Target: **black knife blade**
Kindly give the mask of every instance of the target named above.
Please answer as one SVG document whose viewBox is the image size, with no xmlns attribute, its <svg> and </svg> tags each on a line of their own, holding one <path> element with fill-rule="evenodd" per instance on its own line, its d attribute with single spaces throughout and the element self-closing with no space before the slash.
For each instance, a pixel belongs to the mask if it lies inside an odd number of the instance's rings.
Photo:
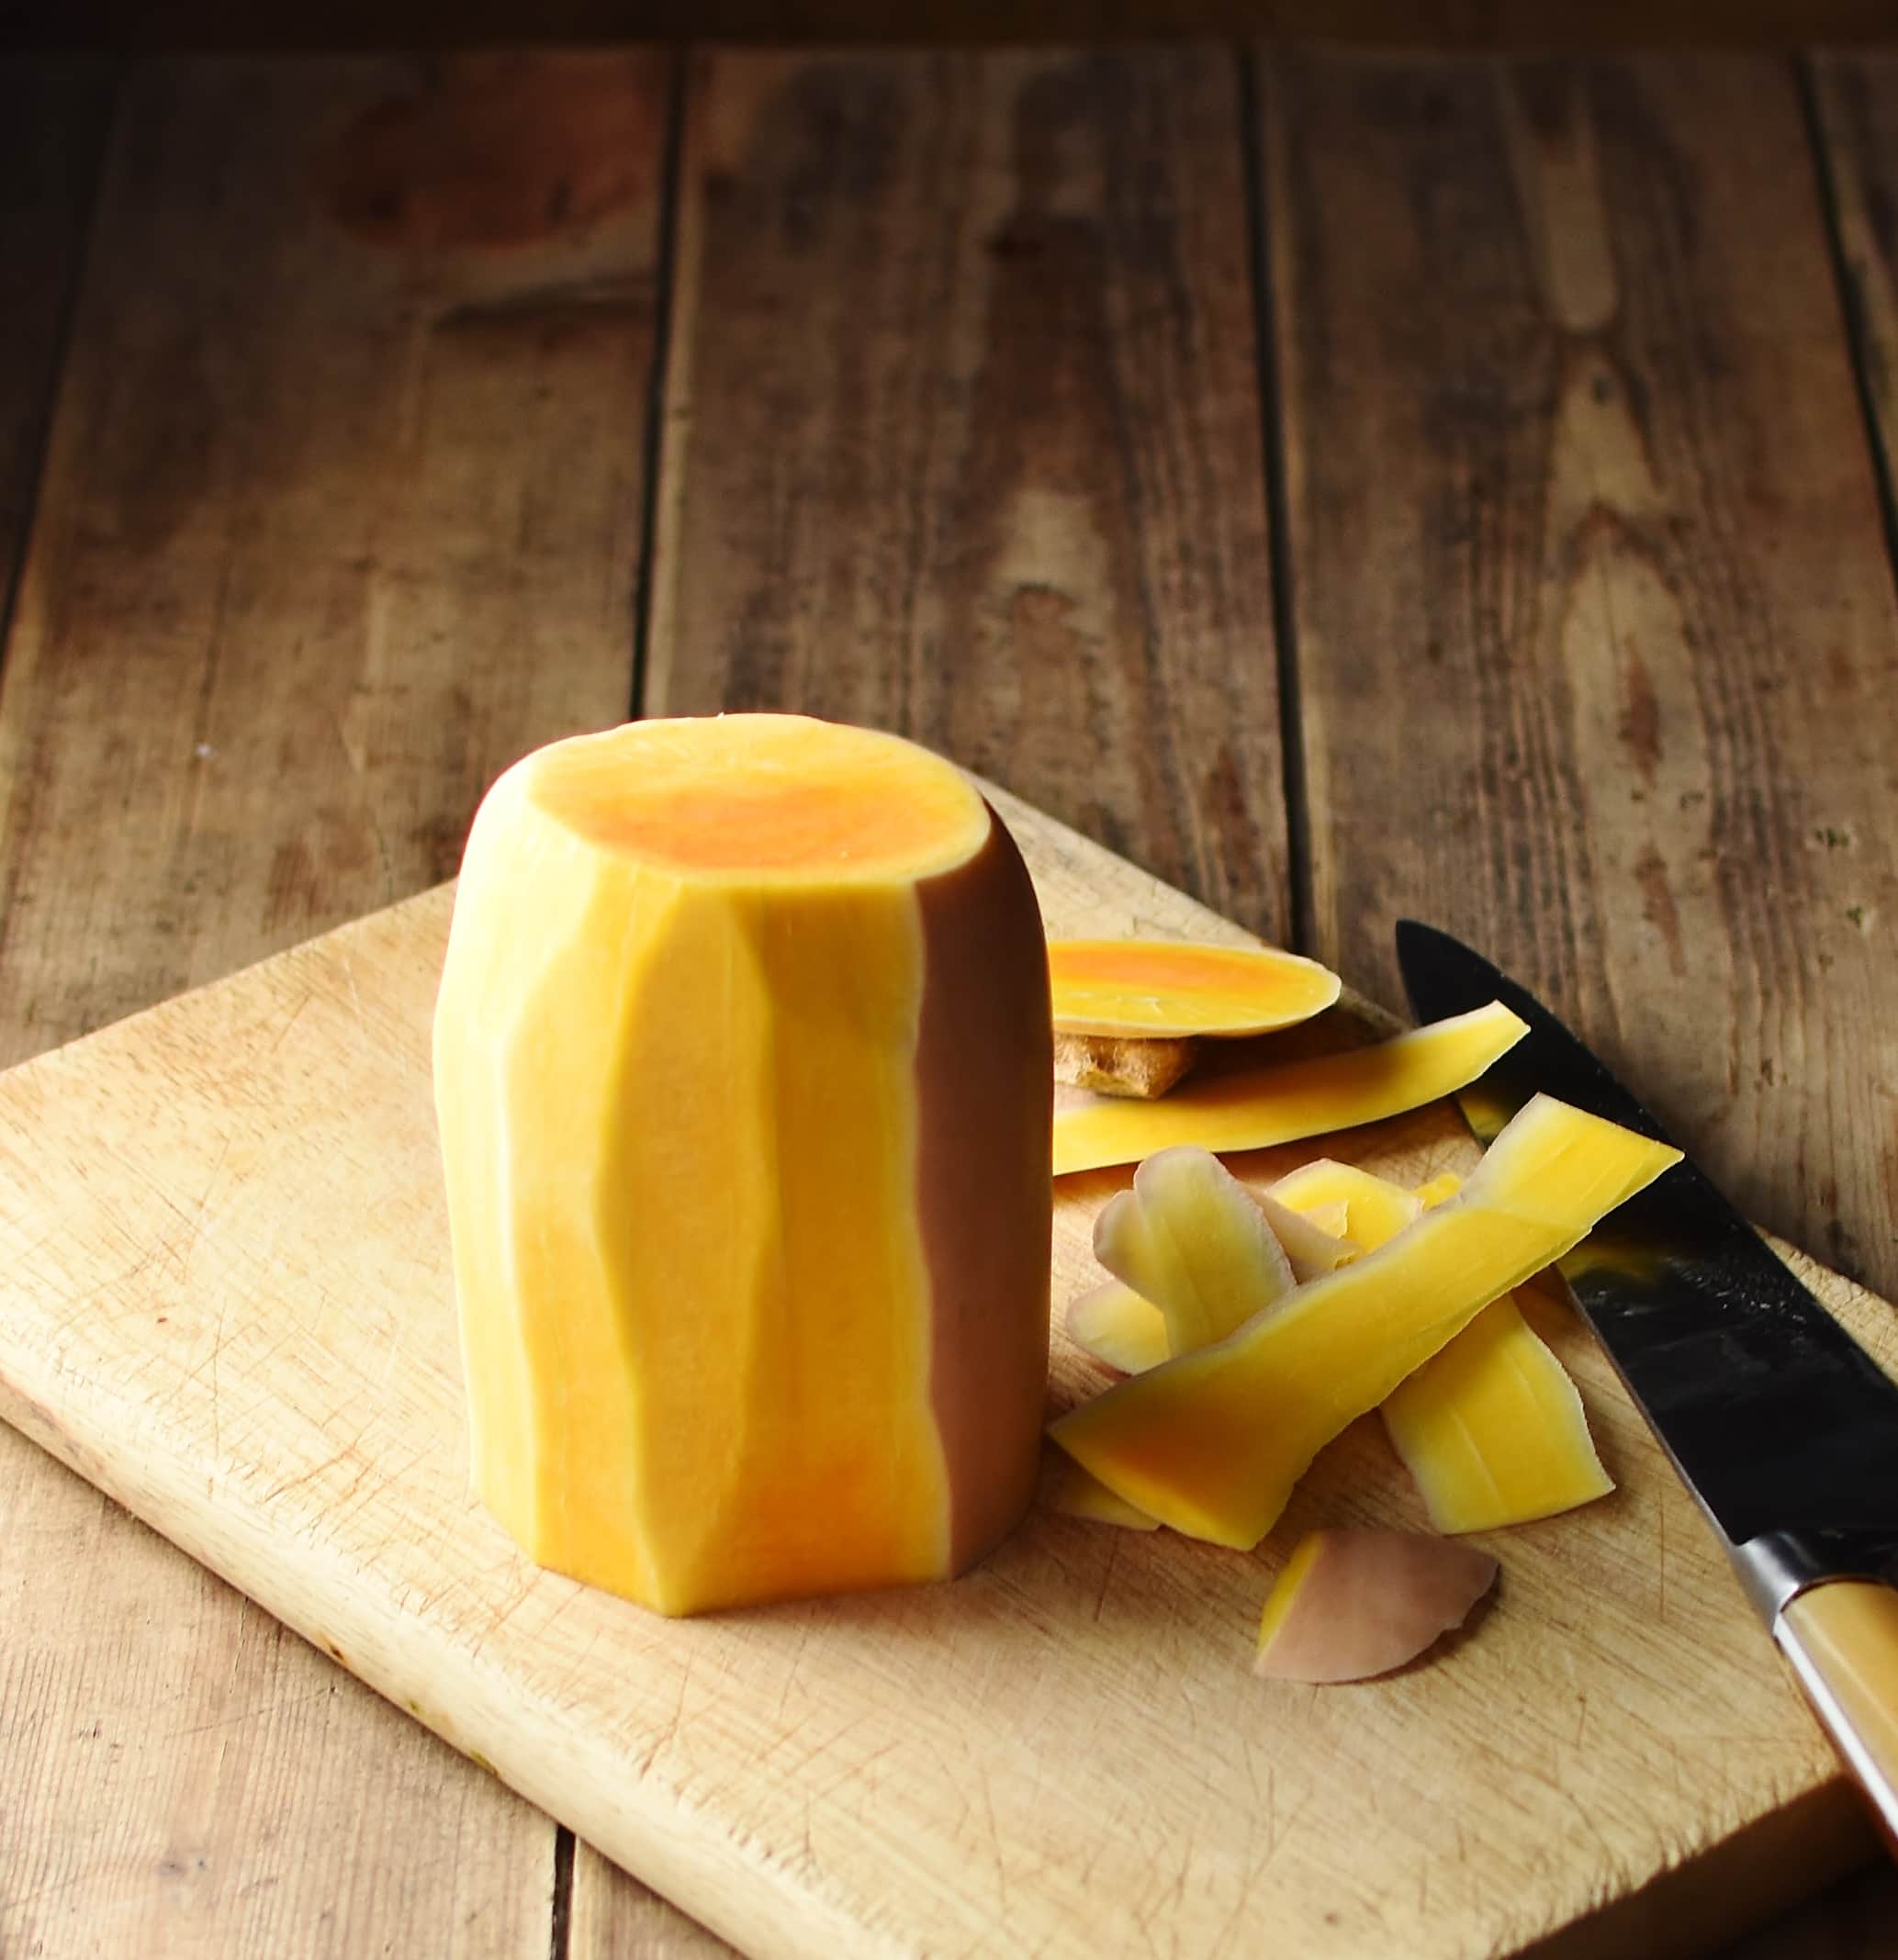
<svg viewBox="0 0 1898 1960">
<path fill-rule="evenodd" d="M 1684 1157 L 1561 1262 L 1578 1303 L 1664 1448 L 1724 1541 L 1737 1573 L 1889 1831 L 1898 1834 L 1898 1596 L 1887 1588 L 1898 1584 L 1898 1388 L 1697 1167 Z M 1472 1129 L 1486 1143 L 1529 1097 L 1542 1092 L 1665 1142 L 1664 1129 L 1584 1044 L 1529 992 L 1454 936 L 1408 919 L 1396 927 L 1398 965 L 1418 1019 L 1433 1021 L 1499 999 L 1528 1024 L 1529 1032 L 1458 1099 Z M 1852 1659 L 1843 1671 L 1816 1622 L 1824 1615 L 1848 1631 Z"/>
</svg>

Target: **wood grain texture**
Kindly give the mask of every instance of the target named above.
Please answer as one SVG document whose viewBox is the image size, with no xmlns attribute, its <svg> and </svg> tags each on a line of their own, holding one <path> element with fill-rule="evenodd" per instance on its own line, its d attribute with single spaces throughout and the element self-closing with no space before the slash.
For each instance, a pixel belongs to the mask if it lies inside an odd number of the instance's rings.
<svg viewBox="0 0 1898 1960">
<path fill-rule="evenodd" d="M 1841 263 L 1847 312 L 1856 348 L 1859 375 L 1882 467 L 1888 523 L 1898 539 L 1898 512 L 1891 505 L 1898 472 L 1898 51 L 1816 54 L 1808 64 L 1809 84 Z"/>
<path fill-rule="evenodd" d="M 1842 266 L 1846 308 L 1857 349 L 1859 378 L 1882 468 L 1889 543 L 1894 535 L 1893 470 L 1898 462 L 1898 56 L 1868 52 L 1821 54 L 1811 61 L 1812 93 Z M 1898 1870 L 1881 1861 L 1845 1884 L 1746 1939 L 1725 1960 L 1841 1960 L 1871 1951 L 1898 1918 Z"/>
<path fill-rule="evenodd" d="M 1898 688 L 1898 619 L 1800 101 L 1788 64 L 1744 58 L 1547 65 L 1274 58 L 1265 64 L 1274 291 L 1286 364 L 1286 480 L 1320 955 L 1396 999 L 1388 922 L 1411 912 L 1472 938 L 1568 1014 L 1744 1204 L 1875 1286 L 1898 1287 L 1898 886 L 1888 703 Z"/>
<path fill-rule="evenodd" d="M 1888 40 L 1892 28 L 1886 0 L 913 0 L 900 10 L 876 0 L 302 0 L 262 10 L 230 0 L 171 0 L 155 9 L 136 0 L 10 0 L 6 25 L 28 45 L 61 47 L 105 40 L 129 48 L 231 47 L 397 49 L 691 39 L 773 44 L 1133 41 L 1266 34 L 1295 41 L 1359 41 L 1377 45 L 1591 49 L 1657 45 L 1786 48 L 1804 41 Z"/>
<path fill-rule="evenodd" d="M 1235 71 L 1222 50 L 1133 55 L 709 56 L 695 66 L 686 138 L 646 711 L 792 707 L 908 733 L 988 774 L 1270 937 L 1286 930 L 1286 875 L 1261 443 Z"/>
<path fill-rule="evenodd" d="M 546 1952 L 554 1831 L 496 1781 L 461 1761 L 220 1580 L 182 1555 L 10 1428 L 0 1439 L 0 1725 L 6 1740 L 7 1800 L 0 1808 L 0 1953 L 25 1955 L 212 1956 L 247 1952 L 345 1956 L 382 1951 L 537 1959 Z"/>
<path fill-rule="evenodd" d="M 8 1055 L 26 1053 L 449 874 L 479 790 L 514 756 L 554 734 L 623 718 L 627 708 L 665 84 L 663 57 L 544 57 L 410 63 L 198 62 L 146 69 L 126 84 L 0 694 L 0 1007 Z"/>
<path fill-rule="evenodd" d="M 567 1960 L 731 1960 L 736 1951 L 716 1934 L 690 1919 L 586 1842 L 576 1845 Z"/>
<path fill-rule="evenodd" d="M 0 1052 L 19 1056 L 423 883 L 451 866 L 476 794 L 513 753 L 571 725 L 618 719 L 627 697 L 664 62 L 609 58 L 525 63 L 173 64 L 140 72 L 124 91 L 0 698 Z M 0 1828 L 0 1952 L 545 1952 L 554 1831 L 8 1429 L 0 1439 L 0 1727 L 11 1744 Z"/>
<path fill-rule="evenodd" d="M 1857 1842 L 1831 1759 L 1679 1484 L 1575 1321 L 1546 1303 L 1539 1325 L 1576 1370 L 1619 1493 L 1583 1512 L 1498 1537 L 1507 1573 L 1496 1607 L 1440 1663 L 1343 1694 L 1263 1688 L 1246 1674 L 1252 1625 L 1282 1549 L 1315 1521 L 1421 1520 L 1374 1423 L 1327 1450 L 1262 1557 L 1238 1557 L 1159 1533 L 1140 1540 L 1042 1511 L 977 1574 L 952 1585 L 670 1622 L 525 1564 L 466 1495 L 456 1339 L 429 1087 L 427 1031 L 449 902 L 436 891 L 13 1071 L 0 1081 L 0 1397 L 11 1417 L 330 1652 L 742 1947 L 764 1953 L 1142 1952 L 1465 1954 L 1514 1947 L 1677 1866 L 1713 1874 L 1723 1840 L 1745 1850 L 1724 1890 L 1794 1885 Z M 1233 927 L 1005 797 L 1052 929 L 1236 936 Z M 1318 1145 L 1411 1177 L 1467 1161 L 1474 1147 L 1441 1108 Z M 1088 1277 L 1091 1216 L 1115 1178 L 1067 1181 L 1058 1196 L 1056 1299 Z M 1890 1366 L 1898 1363 L 1898 1323 L 1881 1304 L 1801 1266 Z M 1062 1405 L 1101 1379 L 1058 1333 L 1053 1399 Z M 1683 1948 L 1707 1921 L 1648 1923 L 1644 1953 Z M 1285 1149 L 1241 1162 L 1265 1177 L 1300 1153 Z M 1627 1953 L 1623 1922 L 1592 1949 Z"/>
<path fill-rule="evenodd" d="M 7 303 L 0 308 L 0 607 L 9 601 L 28 533 L 71 291 L 84 251 L 86 220 L 106 137 L 112 76 L 101 62 L 0 60 L 0 262 L 7 272 Z"/>
</svg>

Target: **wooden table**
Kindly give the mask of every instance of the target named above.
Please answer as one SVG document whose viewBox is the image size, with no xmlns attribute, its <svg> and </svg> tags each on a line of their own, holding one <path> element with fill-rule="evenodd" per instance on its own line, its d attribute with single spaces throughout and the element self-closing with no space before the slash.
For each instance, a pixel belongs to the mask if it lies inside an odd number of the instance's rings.
<svg viewBox="0 0 1898 1960">
<path fill-rule="evenodd" d="M 1898 57 L 1665 57 L 1578 62 L 1263 54 L 1215 47 L 1106 54 L 665 54 L 20 64 L 0 70 L 0 535 L 11 595 L 0 696 L 0 1060 L 16 1059 L 452 874 L 477 796 L 525 747 L 633 713 L 793 706 L 914 733 L 1394 1005 L 1389 921 L 1413 911 L 1475 937 L 1572 1014 L 1759 1218 L 1890 1297 L 1898 1284 L 1898 633 L 1890 454 L 1898 412 Z M 0 1954 L 689 1954 L 724 1950 L 4 1428 L 0 1438 Z M 1898 1876 L 1878 1869 L 1733 1950 L 1746 1960 L 1871 1953 L 1898 1911 Z"/>
</svg>

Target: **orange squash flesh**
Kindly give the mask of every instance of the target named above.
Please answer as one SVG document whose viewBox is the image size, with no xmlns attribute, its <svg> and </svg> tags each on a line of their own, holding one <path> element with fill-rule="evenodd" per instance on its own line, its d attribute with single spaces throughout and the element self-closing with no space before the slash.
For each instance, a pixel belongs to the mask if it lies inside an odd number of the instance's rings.
<svg viewBox="0 0 1898 1960">
<path fill-rule="evenodd" d="M 478 812 L 462 876 L 435 1025 L 435 1069 L 477 1492 L 532 1558 L 668 1613 L 947 1575 L 969 1565 L 1018 1521 L 1034 1495 L 1046 1367 L 1051 1045 L 1039 914 L 1019 856 L 983 801 L 949 765 L 893 738 L 792 716 L 734 716 L 635 724 L 537 751 L 500 778 Z"/>
<path fill-rule="evenodd" d="M 1130 940 L 1051 940 L 1048 946 L 1054 1025 L 1062 1034 L 1135 1037 L 1252 1035 L 1295 1025 L 1333 1005 L 1341 990 L 1338 977 L 1314 961 L 1273 947 L 1242 948 L 1192 942 Z"/>
</svg>

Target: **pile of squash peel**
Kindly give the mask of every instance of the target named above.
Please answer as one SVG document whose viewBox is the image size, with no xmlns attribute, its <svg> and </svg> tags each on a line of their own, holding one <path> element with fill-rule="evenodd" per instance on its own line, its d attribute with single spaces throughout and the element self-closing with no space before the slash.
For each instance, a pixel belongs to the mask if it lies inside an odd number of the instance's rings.
<svg viewBox="0 0 1898 1960">
<path fill-rule="evenodd" d="M 1375 1410 L 1420 1494 L 1435 1533 L 1340 1529 L 1309 1533 L 1286 1560 L 1263 1613 L 1255 1671 L 1304 1683 L 1365 1679 L 1407 1664 L 1463 1619 L 1496 1580 L 1497 1561 L 1461 1537 L 1545 1518 L 1610 1492 L 1575 1383 L 1523 1316 L 1513 1294 L 1679 1159 L 1679 1151 L 1543 1095 L 1521 1108 L 1466 1181 L 1443 1175 L 1413 1191 L 1323 1153 L 1263 1189 L 1242 1184 L 1219 1154 L 1319 1137 L 1417 1108 L 1467 1086 L 1527 1030 L 1499 1003 L 1354 1051 L 1254 1070 L 1195 1076 L 1199 1044 L 1318 1014 L 1338 998 L 1336 981 L 1308 962 L 1266 950 L 1239 960 L 1227 949 L 1088 941 L 1077 953 L 1051 945 L 1058 1063 L 1064 1033 L 1089 1039 L 1092 1099 L 1056 1113 L 1055 1173 L 1135 1162 L 1133 1181 L 1098 1213 L 1093 1246 L 1105 1277 L 1068 1306 L 1069 1338 L 1122 1378 L 1059 1418 L 1049 1432 L 1064 1455 L 1051 1501 L 1070 1515 L 1133 1529 L 1161 1528 L 1249 1551 L 1270 1533 L 1313 1457 L 1353 1421 Z M 1185 1083 L 1155 1092 L 1138 1050 L 1144 1041 L 1189 1044 Z M 1061 975 L 1080 969 L 1091 985 L 1064 993 Z"/>
</svg>

